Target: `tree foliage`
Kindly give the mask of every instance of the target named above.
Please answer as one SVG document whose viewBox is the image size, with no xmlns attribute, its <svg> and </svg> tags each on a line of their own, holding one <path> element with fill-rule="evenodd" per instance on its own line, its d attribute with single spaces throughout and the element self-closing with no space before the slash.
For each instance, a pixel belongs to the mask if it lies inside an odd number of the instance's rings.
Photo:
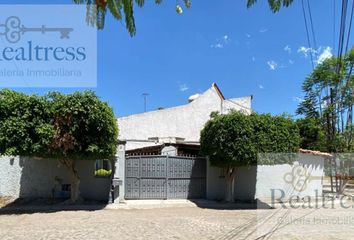
<svg viewBox="0 0 354 240">
<path fill-rule="evenodd" d="M 32 95 L 28 95 L 9 90 L 2 90 L 0 93 L 0 155 L 16 155 L 72 159 L 86 159 L 109 158 L 115 155 L 118 131 L 115 117 L 112 110 L 107 103 L 102 102 L 93 92 L 87 91 L 82 93 L 78 92 L 69 95 L 65 95 L 56 92 L 48 94 L 44 96 Z"/>
<path fill-rule="evenodd" d="M 279 11 L 282 7 L 289 7 L 293 2 L 293 0 L 268 0 L 268 4 L 272 12 L 275 13 Z M 248 8 L 253 6 L 257 1 L 258 0 L 247 0 L 247 6 Z"/>
<path fill-rule="evenodd" d="M 80 177 L 75 167 L 75 163 L 77 159 L 89 160 L 113 158 L 116 152 L 118 131 L 117 123 L 112 110 L 107 103 L 102 102 L 93 92 L 87 91 L 82 93 L 78 92 L 69 95 L 65 95 L 56 92 L 48 94 L 44 96 L 32 95 L 27 95 L 9 90 L 2 90 L 0 93 L 0 155 L 17 155 L 33 157 L 57 159 L 67 168 L 71 175 L 71 197 L 70 201 L 75 204 L 80 198 L 80 193 L 79 189 Z"/>
<path fill-rule="evenodd" d="M 47 151 L 50 144 L 50 139 L 53 135 L 53 126 L 51 123 L 51 111 L 49 103 L 45 98 L 33 95 L 27 95 L 8 90 L 2 90 L 0 93 L 0 154 L 3 155 L 20 155 L 19 154 L 28 156 L 39 155 Z"/>
<path fill-rule="evenodd" d="M 313 71 L 305 80 L 302 87 L 305 94 L 304 101 L 300 103 L 296 113 L 303 115 L 307 118 L 315 119 L 319 121 L 326 135 L 326 147 L 327 151 L 335 152 L 342 151 L 349 151 L 353 150 L 353 116 L 354 94 L 354 79 L 353 75 L 354 59 L 354 47 L 344 56 L 339 58 L 333 57 L 324 61 L 317 66 Z"/>
<path fill-rule="evenodd" d="M 99 29 L 103 29 L 105 24 L 106 15 L 108 10 L 116 20 L 120 21 L 124 18 L 126 28 L 132 37 L 136 34 L 136 27 L 134 15 L 134 5 L 137 5 L 139 7 L 143 7 L 145 3 L 145 0 L 83 0 L 73 0 L 74 3 L 79 4 L 86 4 L 87 8 L 86 21 L 91 25 L 95 26 Z M 182 0 L 186 8 L 191 8 L 191 0 Z M 155 0 L 155 4 L 161 4 L 163 0 Z M 181 9 L 177 1 L 176 6 L 177 9 Z"/>
<path fill-rule="evenodd" d="M 316 118 L 306 118 L 304 119 L 297 119 L 296 123 L 299 129 L 299 131 L 301 138 L 301 145 L 300 143 L 301 148 L 305 149 L 321 151 L 326 151 L 326 142 L 325 133 L 322 128 L 320 124 Z"/>
<path fill-rule="evenodd" d="M 136 27 L 134 15 L 134 6 L 143 7 L 145 3 L 145 0 L 73 0 L 74 3 L 79 4 L 86 4 L 87 6 L 86 20 L 89 25 L 96 26 L 99 30 L 104 28 L 107 12 L 110 12 L 111 14 L 117 21 L 122 21 L 124 18 L 125 26 L 131 36 L 134 36 L 136 33 Z M 282 7 L 286 7 L 290 6 L 293 2 L 293 0 L 268 0 L 268 3 L 271 10 L 274 13 L 278 12 Z M 178 14 L 182 13 L 182 8 L 178 2 L 181 1 L 188 10 L 191 6 L 191 0 L 178 0 L 176 2 L 176 11 Z M 247 7 L 249 8 L 253 6 L 258 0 L 247 0 Z M 154 2 L 158 5 L 164 1 L 162 0 L 155 0 Z"/>
<path fill-rule="evenodd" d="M 284 153 L 295 152 L 298 150 L 300 142 L 299 130 L 293 120 L 283 116 L 272 116 L 269 114 L 261 114 L 253 113 L 250 115 L 246 115 L 240 112 L 232 111 L 231 113 L 223 115 L 218 115 L 208 121 L 201 133 L 201 148 L 203 153 L 208 156 L 212 165 L 220 167 L 233 167 L 257 165 L 257 157 L 258 153 Z M 276 162 L 267 162 L 267 164 L 273 164 Z"/>
</svg>

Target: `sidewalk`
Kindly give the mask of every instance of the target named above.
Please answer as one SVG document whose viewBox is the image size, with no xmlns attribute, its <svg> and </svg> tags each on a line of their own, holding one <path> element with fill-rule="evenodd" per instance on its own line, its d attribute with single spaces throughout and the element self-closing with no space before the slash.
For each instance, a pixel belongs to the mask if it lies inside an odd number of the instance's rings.
<svg viewBox="0 0 354 240">
<path fill-rule="evenodd" d="M 197 207 L 197 205 L 195 202 L 188 200 L 183 200 L 180 199 L 176 200 L 125 200 L 124 202 L 109 204 L 106 207 L 106 209 L 148 209 L 159 208 L 180 207 Z"/>
<path fill-rule="evenodd" d="M 196 200 L 176 199 L 171 200 L 125 200 L 124 202 L 116 203 L 111 204 L 107 205 L 105 209 L 143 209 L 166 208 L 170 208 L 191 207 L 205 208 L 214 209 L 256 209 L 257 207 L 256 203 L 228 203 L 209 200 Z"/>
</svg>

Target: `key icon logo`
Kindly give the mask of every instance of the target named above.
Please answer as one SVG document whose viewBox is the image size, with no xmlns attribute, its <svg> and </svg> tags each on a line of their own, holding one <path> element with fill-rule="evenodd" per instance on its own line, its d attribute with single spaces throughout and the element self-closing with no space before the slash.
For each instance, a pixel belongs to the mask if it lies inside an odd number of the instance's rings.
<svg viewBox="0 0 354 240">
<path fill-rule="evenodd" d="M 55 28 L 45 27 L 47 26 L 43 25 L 40 27 L 27 27 L 22 24 L 20 18 L 16 16 L 12 16 L 7 18 L 4 24 L 0 24 L 0 36 L 3 35 L 9 43 L 17 43 L 25 33 L 34 32 L 38 32 L 43 34 L 51 32 L 56 32 L 60 34 L 60 39 L 69 39 L 70 37 L 70 33 L 75 30 L 72 28 Z"/>
</svg>

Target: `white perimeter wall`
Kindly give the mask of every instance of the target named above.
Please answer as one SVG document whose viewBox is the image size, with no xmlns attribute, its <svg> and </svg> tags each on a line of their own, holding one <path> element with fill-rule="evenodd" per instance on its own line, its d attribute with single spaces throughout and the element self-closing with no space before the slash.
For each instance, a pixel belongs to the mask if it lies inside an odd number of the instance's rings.
<svg viewBox="0 0 354 240">
<path fill-rule="evenodd" d="M 267 201 L 271 199 L 273 190 L 275 199 L 281 197 L 282 191 L 285 195 L 284 199 L 286 200 L 291 196 L 306 197 L 304 196 L 316 197 L 316 190 L 321 197 L 322 193 L 322 179 L 324 175 L 324 160 L 322 157 L 305 154 L 301 154 L 299 162 L 295 162 L 294 164 L 298 164 L 307 169 L 311 176 L 309 177 L 306 188 L 302 191 L 297 191 L 291 183 L 287 183 L 284 179 L 284 175 L 293 171 L 293 165 L 286 164 L 269 166 L 271 165 L 262 165 L 250 167 L 242 167 L 237 170 L 235 182 L 235 198 L 239 200 L 250 200 L 259 199 Z M 208 161 L 207 174 L 207 199 L 220 200 L 224 198 L 225 182 L 224 173 L 222 169 L 210 166 Z"/>
<path fill-rule="evenodd" d="M 2 197 L 6 196 L 14 198 L 22 197 L 23 198 L 51 198 L 54 190 L 54 194 L 58 196 L 62 184 L 70 184 L 70 177 L 65 167 L 60 164 L 57 160 L 45 159 L 41 160 L 21 157 L 0 157 L 0 196 Z M 110 188 L 110 178 L 98 178 L 94 177 L 94 161 L 90 161 L 80 160 L 82 161 L 77 161 L 76 166 L 81 180 L 80 185 L 80 191 L 83 197 L 87 199 L 100 200 L 108 200 Z"/>
</svg>

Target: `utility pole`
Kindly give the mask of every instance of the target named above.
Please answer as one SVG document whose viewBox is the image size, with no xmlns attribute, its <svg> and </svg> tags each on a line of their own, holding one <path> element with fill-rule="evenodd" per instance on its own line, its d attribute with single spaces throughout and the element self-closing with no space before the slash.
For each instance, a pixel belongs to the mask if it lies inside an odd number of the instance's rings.
<svg viewBox="0 0 354 240">
<path fill-rule="evenodd" d="M 142 95 L 144 98 L 144 112 L 146 112 L 147 108 L 147 96 L 149 96 L 149 93 L 143 93 Z"/>
</svg>

